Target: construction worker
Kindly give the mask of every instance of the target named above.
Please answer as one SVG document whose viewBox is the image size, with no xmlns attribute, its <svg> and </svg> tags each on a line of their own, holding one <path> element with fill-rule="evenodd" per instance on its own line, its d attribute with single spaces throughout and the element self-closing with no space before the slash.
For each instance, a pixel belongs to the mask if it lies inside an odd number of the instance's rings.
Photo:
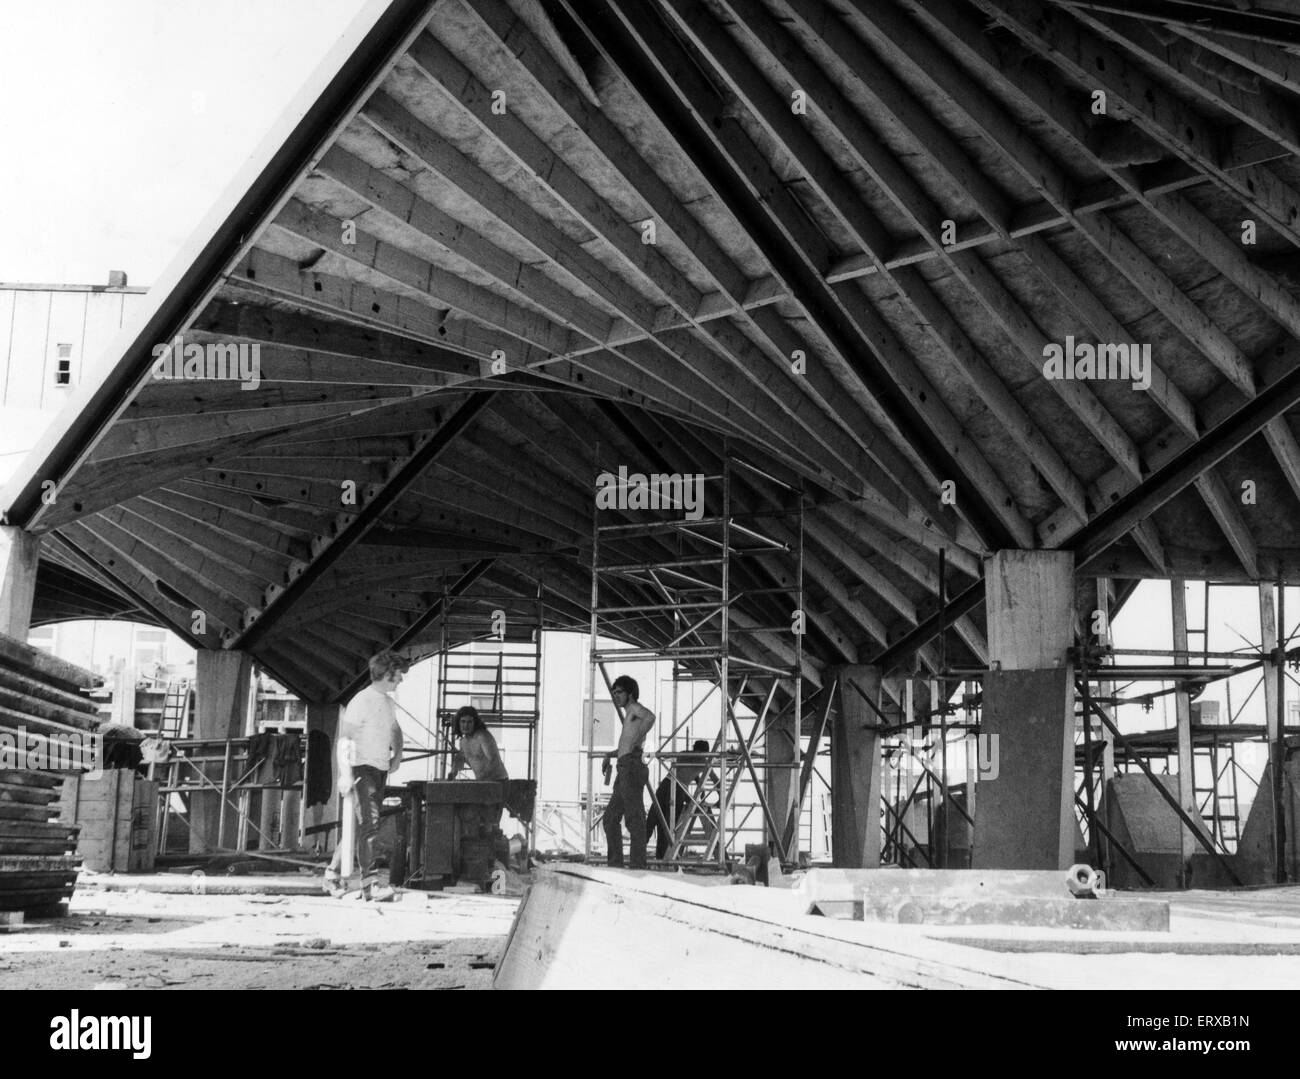
<svg viewBox="0 0 1300 1079">
<path fill-rule="evenodd" d="M 501 758 L 496 741 L 486 727 L 475 707 L 468 705 L 460 707 L 456 715 L 456 724 L 460 739 L 459 750 L 452 756 L 453 775 L 466 765 L 470 767 L 476 780 L 506 781 L 510 778 Z"/>
<path fill-rule="evenodd" d="M 647 829 L 647 841 L 657 833 L 656 846 L 656 857 L 661 860 L 665 857 L 672 838 L 671 827 L 680 825 L 691 798 L 690 788 L 703 776 L 708 762 L 702 758 L 698 764 L 688 763 L 688 759 L 684 758 L 675 764 L 656 789 L 655 802 L 659 810 L 649 815 Z M 691 752 L 705 754 L 709 749 L 709 743 L 703 739 L 696 739 Z M 670 816 L 670 807 L 674 812 Z"/>
<path fill-rule="evenodd" d="M 607 843 L 607 865 L 614 867 L 623 867 L 622 823 L 625 819 L 630 839 L 630 864 L 632 869 L 645 868 L 647 840 L 645 807 L 642 793 L 648 782 L 648 770 L 642 758 L 642 749 L 645 737 L 655 724 L 655 715 L 639 703 L 639 687 L 635 679 L 625 675 L 616 678 L 611 687 L 611 695 L 620 713 L 623 724 L 617 748 L 617 772 L 612 793 L 603 820 Z M 605 754 L 605 768 L 614 754 Z"/>
<path fill-rule="evenodd" d="M 340 791 L 352 790 L 356 817 L 358 823 L 356 848 L 362 871 L 362 891 L 364 899 L 380 902 L 391 901 L 394 895 L 393 888 L 378 884 L 375 844 L 388 773 L 401 765 L 403 738 L 390 694 L 396 690 L 409 666 L 409 660 L 385 650 L 369 660 L 371 684 L 357 693 L 347 705 L 339 729 L 338 752 Z M 342 877 L 350 875 L 352 866 L 342 867 L 340 846 L 325 873 L 324 889 L 332 895 L 343 895 Z"/>
</svg>

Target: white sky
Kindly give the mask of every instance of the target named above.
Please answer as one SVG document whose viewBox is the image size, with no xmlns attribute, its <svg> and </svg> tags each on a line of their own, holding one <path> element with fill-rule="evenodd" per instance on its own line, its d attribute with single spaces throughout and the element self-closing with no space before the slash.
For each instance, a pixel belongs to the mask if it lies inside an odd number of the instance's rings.
<svg viewBox="0 0 1300 1079">
<path fill-rule="evenodd" d="M 125 269 L 132 285 L 151 285 L 364 4 L 362 0 L 6 0 L 0 4 L 0 102 L 0 281 L 104 284 L 110 269 Z"/>
</svg>

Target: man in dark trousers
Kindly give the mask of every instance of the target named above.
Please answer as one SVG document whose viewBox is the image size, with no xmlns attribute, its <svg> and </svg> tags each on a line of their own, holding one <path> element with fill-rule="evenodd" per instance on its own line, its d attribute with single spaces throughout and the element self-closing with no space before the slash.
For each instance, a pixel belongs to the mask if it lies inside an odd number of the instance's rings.
<svg viewBox="0 0 1300 1079">
<path fill-rule="evenodd" d="M 371 684 L 357 693 L 347 705 L 339 725 L 338 756 L 340 791 L 352 790 L 357 823 L 356 852 L 361 865 L 363 899 L 386 903 L 395 897 L 392 888 L 379 884 L 375 844 L 388 773 L 401 765 L 403 740 L 391 694 L 397 689 L 410 665 L 405 657 L 385 650 L 369 660 Z M 352 866 L 342 866 L 342 848 L 340 844 L 325 874 L 323 887 L 330 895 L 343 895 L 343 881 L 351 874 Z"/>
<path fill-rule="evenodd" d="M 614 867 L 624 867 L 622 825 L 625 819 L 630 840 L 630 867 L 634 869 L 646 868 L 646 816 L 642 793 L 648 782 L 648 770 L 643 760 L 643 741 L 655 722 L 655 715 L 639 703 L 639 685 L 633 678 L 625 675 L 617 678 L 611 685 L 611 695 L 621 715 L 623 724 L 617 748 L 617 772 L 612 793 L 604 814 L 603 823 L 607 841 L 607 865 Z M 612 754 L 606 754 L 605 760 L 607 768 Z"/>
<path fill-rule="evenodd" d="M 672 837 L 671 826 L 680 825 L 691 798 L 691 789 L 703 774 L 707 765 L 703 758 L 697 763 L 686 758 L 674 765 L 656 789 L 655 796 L 658 812 L 651 812 L 648 817 L 647 840 L 652 836 L 656 836 L 656 858 L 662 860 L 667 853 Z M 692 746 L 692 753 L 708 753 L 709 743 L 703 739 L 696 739 Z M 675 801 L 675 815 L 670 814 L 670 807 Z M 675 785 L 676 789 L 675 798 L 672 791 Z"/>
</svg>

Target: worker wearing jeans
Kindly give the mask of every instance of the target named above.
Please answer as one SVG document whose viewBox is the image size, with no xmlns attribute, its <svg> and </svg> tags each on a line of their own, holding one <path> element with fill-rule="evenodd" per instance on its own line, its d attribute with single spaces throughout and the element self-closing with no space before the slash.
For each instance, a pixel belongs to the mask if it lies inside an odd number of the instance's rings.
<svg viewBox="0 0 1300 1079">
<path fill-rule="evenodd" d="M 396 690 L 409 666 L 409 660 L 391 652 L 382 652 L 369 660 L 372 683 L 357 693 L 347 705 L 339 725 L 338 756 L 340 790 L 352 789 L 358 825 L 356 851 L 362 873 L 362 893 L 365 900 L 390 901 L 394 894 L 392 889 L 378 884 L 375 843 L 388 774 L 402 763 L 403 739 L 391 694 Z M 322 883 L 326 892 L 338 896 L 344 893 L 344 880 L 351 874 L 352 866 L 342 866 L 342 847 L 337 847 Z"/>
<path fill-rule="evenodd" d="M 617 772 L 610 800 L 606 808 L 603 821 L 607 842 L 607 865 L 614 867 L 624 866 L 622 826 L 625 821 L 630 837 L 630 864 L 633 869 L 646 868 L 646 818 L 643 795 L 648 783 L 648 770 L 642 758 L 642 746 L 647 733 L 654 727 L 655 715 L 639 703 L 639 685 L 630 676 L 621 676 L 612 683 L 611 695 L 620 715 L 622 726 L 617 751 Z M 606 754 L 606 763 L 613 754 Z"/>
<path fill-rule="evenodd" d="M 376 840 L 378 833 L 381 808 L 385 793 L 387 772 L 368 765 L 354 765 L 352 770 L 355 780 L 353 788 L 357 823 L 356 841 L 357 857 L 361 868 L 363 894 L 370 895 L 378 879 Z"/>
<path fill-rule="evenodd" d="M 625 820 L 630 839 L 630 868 L 645 868 L 647 863 L 647 826 L 643 795 L 648 779 L 648 769 L 642 759 L 642 752 L 638 749 L 618 757 L 616 776 L 612 793 L 604 815 L 604 828 L 607 840 L 607 865 L 624 867 L 622 827 Z"/>
</svg>

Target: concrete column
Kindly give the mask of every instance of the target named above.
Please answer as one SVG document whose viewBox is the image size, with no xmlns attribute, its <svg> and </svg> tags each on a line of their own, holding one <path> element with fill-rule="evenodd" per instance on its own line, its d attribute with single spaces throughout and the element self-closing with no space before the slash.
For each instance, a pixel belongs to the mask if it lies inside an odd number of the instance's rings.
<svg viewBox="0 0 1300 1079">
<path fill-rule="evenodd" d="M 1114 739 L 1098 719 L 1096 725 L 1100 738 L 1106 743 L 1102 756 L 1102 772 L 1100 789 L 1104 791 L 1115 774 Z M 1106 630 L 1106 639 L 1104 643 L 1110 643 L 1114 640 L 1111 622 L 1111 581 L 1107 578 L 1096 578 L 1097 596 L 1097 609 L 1103 613 Z M 1108 697 L 1114 694 L 1115 682 L 1099 682 L 1099 694 Z M 1117 713 L 1111 704 L 1103 704 L 1102 709 L 1113 722 Z M 1111 658 L 1106 661 L 1106 665 L 1113 665 L 1114 660 Z"/>
<path fill-rule="evenodd" d="M 252 656 L 241 651 L 200 649 L 196 657 L 195 705 L 195 738 L 222 742 L 244 736 L 252 687 Z M 213 850 L 219 847 L 224 815 L 224 845 L 231 847 L 235 845 L 237 814 L 228 806 L 223 807 L 219 792 L 210 791 L 191 795 L 191 819 L 190 852 L 197 853 Z M 214 784 L 220 786 L 222 767 L 219 762 L 205 767 L 205 772 Z M 221 756 L 220 746 L 205 749 L 205 755 Z"/>
<path fill-rule="evenodd" d="M 133 661 L 124 658 L 119 660 L 114 671 L 113 684 L 113 694 L 111 704 L 111 715 L 113 722 L 129 727 L 135 727 L 136 688 L 138 676 L 138 671 Z"/>
<path fill-rule="evenodd" d="M 1073 812 L 1075 727 L 1073 671 L 1066 654 L 1073 642 L 1074 608 L 1073 555 L 1067 551 L 1000 551 L 987 560 L 985 570 L 990 660 L 994 668 L 984 682 L 982 733 L 997 740 L 998 778 L 982 781 L 973 847 L 973 869 L 1066 869 L 1073 863 L 1076 826 Z"/>
<path fill-rule="evenodd" d="M 1194 757 L 1191 726 L 1191 699 L 1185 683 L 1177 683 L 1175 687 L 1175 705 L 1179 798 L 1180 805 L 1195 819 L 1199 816 L 1194 789 Z M 1172 637 L 1175 664 L 1186 665 L 1190 659 L 1188 639 L 1186 591 L 1186 581 L 1175 577 L 1171 582 Z M 1180 884 L 1187 888 L 1190 862 L 1193 855 L 1200 848 L 1190 829 L 1180 823 Z"/>
<path fill-rule="evenodd" d="M 1091 723 L 1093 738 L 1104 744 L 1100 759 L 1100 771 L 1094 771 L 1094 808 L 1107 827 L 1113 831 L 1115 827 L 1112 810 L 1112 801 L 1108 796 L 1110 782 L 1116 775 L 1114 738 L 1098 717 L 1088 716 L 1084 721 Z M 1111 616 L 1113 585 L 1109 578 L 1097 577 L 1095 581 L 1096 605 L 1094 609 L 1103 615 L 1104 634 L 1097 640 L 1099 645 L 1114 644 L 1114 637 Z M 1096 847 L 1101 864 L 1093 868 L 1105 868 L 1108 874 L 1113 874 L 1115 857 L 1110 847 L 1110 842 L 1103 833 L 1096 837 Z M 1115 683 L 1110 680 L 1097 683 L 1098 697 L 1109 698 L 1115 693 Z M 1117 709 L 1109 703 L 1101 703 L 1100 709 L 1112 722 L 1116 721 Z M 1114 656 L 1110 656 L 1101 662 L 1103 666 L 1114 666 Z"/>
<path fill-rule="evenodd" d="M 30 632 L 40 543 L 40 537 L 14 526 L 0 526 L 0 633 L 25 643 Z"/>
<path fill-rule="evenodd" d="M 799 805 L 800 735 L 792 705 L 784 714 L 769 725 L 764 737 L 766 767 L 763 774 L 764 792 L 772 818 L 780 833 L 779 838 L 766 833 L 765 837 L 768 842 L 778 838 L 788 861 L 797 861 L 799 839 L 798 814 Z"/>
<path fill-rule="evenodd" d="M 879 706 L 881 690 L 880 670 L 863 664 L 839 667 L 838 705 L 832 729 L 832 864 L 838 868 L 875 868 L 879 866 L 882 846 L 881 813 L 882 781 L 879 717 L 868 704 L 868 700 Z"/>
<path fill-rule="evenodd" d="M 1258 585 L 1262 651 L 1266 654 L 1262 664 L 1262 680 L 1265 702 L 1265 724 L 1268 746 L 1270 789 L 1260 788 L 1256 797 L 1265 799 L 1270 808 L 1273 863 L 1271 877 L 1277 884 L 1286 881 L 1286 795 L 1283 733 L 1279 702 L 1279 680 L 1282 676 L 1277 661 L 1277 650 L 1279 643 L 1279 630 L 1286 631 L 1278 623 L 1275 609 L 1273 584 L 1261 581 Z"/>
</svg>

